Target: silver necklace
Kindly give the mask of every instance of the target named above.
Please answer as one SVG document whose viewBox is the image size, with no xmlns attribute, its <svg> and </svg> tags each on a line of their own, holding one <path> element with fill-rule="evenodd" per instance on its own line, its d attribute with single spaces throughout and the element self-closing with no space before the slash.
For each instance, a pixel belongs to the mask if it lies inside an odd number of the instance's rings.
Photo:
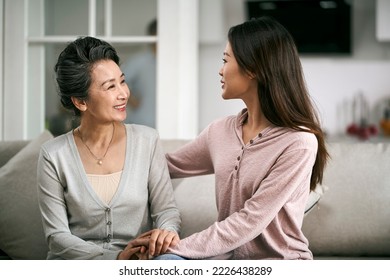
<svg viewBox="0 0 390 280">
<path fill-rule="evenodd" d="M 106 150 L 104 154 L 101 158 L 99 158 L 93 153 L 89 147 L 84 141 L 82 135 L 80 131 L 80 128 L 77 129 L 78 131 L 79 136 L 82 142 L 88 150 L 93 157 L 97 162 L 98 165 L 102 165 L 103 164 L 103 160 L 105 157 L 113 140 L 114 135 L 115 131 L 115 126 L 113 122 L 113 131 L 111 139 Z"/>
</svg>

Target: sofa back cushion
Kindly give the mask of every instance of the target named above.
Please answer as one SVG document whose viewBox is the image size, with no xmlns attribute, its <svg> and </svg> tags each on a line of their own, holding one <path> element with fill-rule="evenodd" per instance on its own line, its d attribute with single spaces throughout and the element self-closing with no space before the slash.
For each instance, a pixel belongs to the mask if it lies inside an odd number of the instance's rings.
<svg viewBox="0 0 390 280">
<path fill-rule="evenodd" d="M 3 166 L 0 169 L 0 214 L 0 249 L 12 259 L 22 259 L 26 260 L 45 259 L 47 254 L 48 248 L 44 236 L 40 211 L 38 205 L 36 172 L 37 174 L 37 162 L 41 144 L 53 137 L 48 131 L 44 131 L 40 136 L 33 140 L 22 149 Z"/>
<path fill-rule="evenodd" d="M 26 140 L 19 140 L 17 141 L 0 141 L 0 167 L 1 167 L 5 164 L 15 155 L 24 147 L 30 142 Z"/>
<path fill-rule="evenodd" d="M 366 142 L 350 143 L 328 143 L 331 159 L 324 173 L 324 183 L 329 188 L 317 205 L 304 220 L 303 229 L 310 243 L 309 247 L 315 256 L 349 256 L 353 257 L 376 256 L 381 257 L 390 255 L 390 143 L 370 143 Z"/>
</svg>

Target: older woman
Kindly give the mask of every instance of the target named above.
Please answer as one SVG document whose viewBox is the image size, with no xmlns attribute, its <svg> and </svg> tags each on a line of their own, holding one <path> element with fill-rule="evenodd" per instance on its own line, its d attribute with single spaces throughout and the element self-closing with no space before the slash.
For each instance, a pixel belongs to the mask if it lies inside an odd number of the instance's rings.
<svg viewBox="0 0 390 280">
<path fill-rule="evenodd" d="M 108 43 L 92 37 L 84 37 L 71 42 L 60 54 L 55 69 L 61 103 L 66 108 L 74 111 L 75 115 L 80 117 L 80 126 L 44 144 L 41 149 L 38 170 L 38 182 L 39 200 L 43 221 L 44 230 L 49 247 L 48 259 L 137 259 L 142 256 L 147 256 L 149 246 L 159 254 L 164 253 L 169 245 L 177 243 L 180 224 L 180 216 L 174 200 L 173 192 L 165 158 L 160 145 L 158 134 L 154 129 L 144 126 L 122 123 L 126 116 L 126 106 L 130 93 L 123 74 L 119 66 L 119 58 L 114 48 Z M 136 238 L 143 232 L 149 232 L 145 238 Z"/>
</svg>

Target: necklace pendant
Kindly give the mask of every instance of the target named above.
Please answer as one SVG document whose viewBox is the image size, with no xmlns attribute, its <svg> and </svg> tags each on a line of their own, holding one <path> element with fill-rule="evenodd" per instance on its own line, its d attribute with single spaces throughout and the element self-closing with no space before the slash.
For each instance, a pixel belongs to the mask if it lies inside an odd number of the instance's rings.
<svg viewBox="0 0 390 280">
<path fill-rule="evenodd" d="M 100 159 L 96 157 L 94 153 L 93 153 L 89 147 L 84 141 L 84 140 L 80 131 L 80 127 L 77 128 L 78 133 L 81 140 L 84 145 L 88 150 L 95 160 L 97 160 L 97 164 L 100 165 L 104 164 L 103 163 L 103 159 L 104 159 L 113 140 L 115 132 L 115 127 L 114 123 L 112 123 L 113 127 L 113 130 L 112 134 L 111 139 L 104 154 Z"/>
</svg>

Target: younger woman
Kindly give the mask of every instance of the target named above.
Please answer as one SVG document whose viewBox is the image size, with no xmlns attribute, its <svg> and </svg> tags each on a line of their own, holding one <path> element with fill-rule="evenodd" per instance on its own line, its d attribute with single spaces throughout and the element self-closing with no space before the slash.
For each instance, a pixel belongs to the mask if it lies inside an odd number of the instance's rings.
<svg viewBox="0 0 390 280">
<path fill-rule="evenodd" d="M 320 124 L 306 88 L 300 61 L 293 39 L 284 27 L 271 18 L 263 17 L 242 23 L 231 28 L 228 34 L 228 42 L 223 53 L 223 65 L 220 71 L 222 91 L 222 99 L 241 99 L 247 106 L 236 115 L 223 118 L 212 123 L 193 141 L 175 152 L 166 155 L 171 176 L 173 178 L 215 173 L 218 221 L 205 230 L 183 239 L 176 245 L 169 248 L 170 252 L 192 259 L 313 259 L 312 254 L 308 247 L 308 241 L 301 230 L 305 206 L 308 199 L 310 190 L 322 181 L 324 168 L 328 157 Z"/>
</svg>

